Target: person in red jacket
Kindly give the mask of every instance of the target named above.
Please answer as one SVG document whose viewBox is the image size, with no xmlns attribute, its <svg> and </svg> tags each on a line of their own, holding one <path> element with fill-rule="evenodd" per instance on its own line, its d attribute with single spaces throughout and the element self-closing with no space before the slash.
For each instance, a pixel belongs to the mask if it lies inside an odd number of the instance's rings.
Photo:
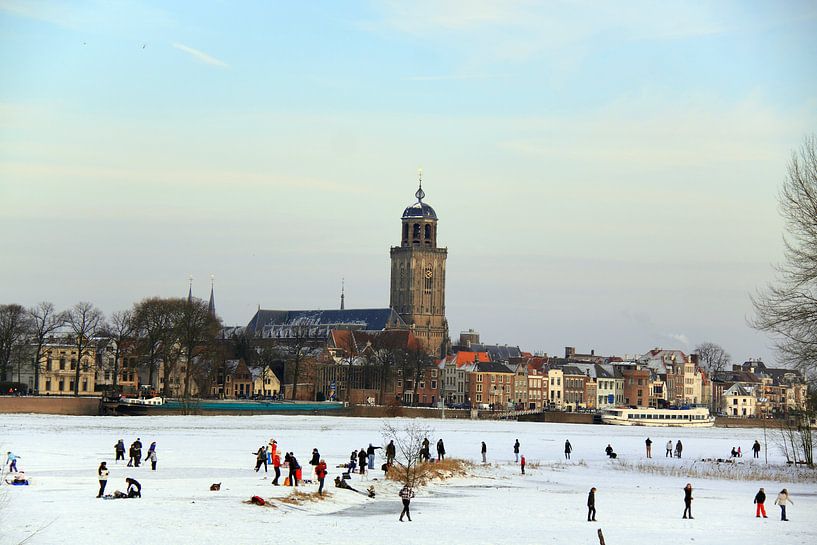
<svg viewBox="0 0 817 545">
<path fill-rule="evenodd" d="M 279 453 L 276 451 L 272 456 L 272 464 L 274 469 L 275 475 L 272 485 L 278 486 L 279 484 L 278 480 L 279 480 L 281 473 L 280 467 L 281 465 L 281 461 Z"/>
<path fill-rule="evenodd" d="M 327 466 L 325 460 L 321 459 L 315 468 L 316 473 L 319 484 L 319 495 L 322 495 L 322 491 L 324 486 L 324 480 L 327 474 Z"/>
<path fill-rule="evenodd" d="M 521 458 L 520 462 L 521 470 L 521 474 L 525 475 L 525 470 L 526 460 L 524 455 L 522 455 Z"/>
</svg>

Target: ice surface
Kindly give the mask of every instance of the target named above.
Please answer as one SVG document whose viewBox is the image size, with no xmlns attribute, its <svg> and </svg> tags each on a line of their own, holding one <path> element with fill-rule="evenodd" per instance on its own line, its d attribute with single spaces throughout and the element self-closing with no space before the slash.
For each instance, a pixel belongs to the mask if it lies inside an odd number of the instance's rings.
<svg viewBox="0 0 817 545">
<path fill-rule="evenodd" d="M 475 477 L 458 478 L 420 488 L 412 505 L 414 522 L 397 522 L 401 507 L 395 483 L 382 481 L 380 470 L 351 482 L 362 489 L 373 483 L 379 495 L 373 500 L 328 484 L 353 450 L 382 442 L 382 420 L 299 416 L 180 417 L 67 417 L 32 415 L 1 415 L 0 420 L 0 449 L 21 455 L 19 464 L 32 480 L 31 487 L 0 486 L 0 544 L 14 544 L 37 532 L 26 544 L 89 543 L 154 544 L 366 543 L 519 544 L 538 543 L 597 544 L 596 529 L 602 528 L 608 545 L 644 543 L 753 544 L 767 543 L 810 544 L 817 542 L 817 486 L 812 482 L 739 481 L 693 478 L 695 520 L 681 520 L 685 478 L 615 470 L 603 451 L 610 442 L 623 462 L 644 462 L 644 438 L 652 437 L 654 464 L 684 466 L 704 457 L 727 457 L 732 446 L 742 446 L 744 464 L 751 465 L 751 442 L 764 437 L 761 429 L 675 429 L 480 421 L 391 419 L 396 424 L 415 422 L 433 429 L 431 450 L 439 437 L 444 439 L 448 456 L 478 461 L 481 440 L 487 442 L 489 466 L 477 465 Z M 256 450 L 273 436 L 283 451 L 294 451 L 308 477 L 310 451 L 316 446 L 331 468 L 327 483 L 330 497 L 322 502 L 268 509 L 242 503 L 253 495 L 271 498 L 286 496 L 291 489 L 271 486 L 271 480 L 253 471 Z M 151 441 L 157 441 L 158 471 L 114 463 L 113 445 L 121 437 L 127 445 L 140 436 L 144 454 Z M 101 460 L 107 460 L 111 472 L 107 491 L 124 490 L 124 477 L 133 476 L 143 484 L 143 499 L 106 501 L 97 499 L 96 469 Z M 773 499 L 782 487 L 788 488 L 795 505 L 788 507 L 790 522 L 781 522 Z M 755 519 L 752 500 L 759 486 L 766 487 L 768 519 Z M 683 460 L 664 458 L 664 443 L 681 438 L 685 446 Z M 586 497 L 590 486 L 596 486 L 597 523 L 586 523 Z M 523 477 L 513 459 L 513 442 L 518 437 L 530 467 Z M 573 444 L 573 461 L 564 465 L 563 448 L 565 438 Z M 782 456 L 770 442 L 770 463 L 782 464 Z M 208 491 L 215 481 L 223 484 L 220 492 Z M 302 489 L 314 492 L 317 484 Z"/>
</svg>

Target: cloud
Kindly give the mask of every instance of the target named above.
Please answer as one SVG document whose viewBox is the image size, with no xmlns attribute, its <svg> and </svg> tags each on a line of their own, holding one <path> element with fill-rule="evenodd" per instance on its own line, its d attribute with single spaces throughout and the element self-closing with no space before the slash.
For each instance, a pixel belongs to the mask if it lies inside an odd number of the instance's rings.
<svg viewBox="0 0 817 545">
<path fill-rule="evenodd" d="M 199 50 L 180 43 L 173 43 L 172 46 L 177 49 L 182 51 L 190 55 L 199 61 L 214 66 L 224 68 L 229 68 L 228 64 Z"/>
</svg>

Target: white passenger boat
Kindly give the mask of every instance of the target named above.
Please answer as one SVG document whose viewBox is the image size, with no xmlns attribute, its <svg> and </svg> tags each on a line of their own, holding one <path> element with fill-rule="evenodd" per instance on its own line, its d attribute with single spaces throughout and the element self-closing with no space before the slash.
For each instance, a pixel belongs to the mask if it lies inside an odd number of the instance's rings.
<svg viewBox="0 0 817 545">
<path fill-rule="evenodd" d="M 666 409 L 646 408 L 633 408 L 618 407 L 606 409 L 602 412 L 601 419 L 603 423 L 615 425 L 644 426 L 693 427 L 710 427 L 714 425 L 715 418 L 709 415 L 709 409 L 700 407 L 690 408 L 670 408 Z"/>
<path fill-rule="evenodd" d="M 159 406 L 164 404 L 164 399 L 161 397 L 154 397 L 152 398 L 121 398 L 119 401 L 120 404 L 135 406 Z"/>
</svg>

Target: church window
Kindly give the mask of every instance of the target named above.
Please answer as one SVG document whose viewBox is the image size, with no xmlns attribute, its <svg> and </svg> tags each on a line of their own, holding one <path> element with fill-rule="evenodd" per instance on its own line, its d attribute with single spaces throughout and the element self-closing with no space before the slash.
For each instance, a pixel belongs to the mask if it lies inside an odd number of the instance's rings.
<svg viewBox="0 0 817 545">
<path fill-rule="evenodd" d="M 420 237 L 420 224 L 416 223 L 413 226 L 413 239 L 419 241 Z"/>
<path fill-rule="evenodd" d="M 431 240 L 431 225 L 427 224 L 426 224 L 424 228 L 425 233 L 425 240 L 427 244 L 430 244 Z"/>
<path fill-rule="evenodd" d="M 433 282 L 433 272 L 432 268 L 429 264 L 425 269 L 424 281 L 425 283 L 425 289 L 426 293 L 430 293 L 432 288 Z"/>
<path fill-rule="evenodd" d="M 408 223 L 404 223 L 403 226 L 403 239 L 405 242 L 408 238 L 409 227 Z"/>
</svg>

